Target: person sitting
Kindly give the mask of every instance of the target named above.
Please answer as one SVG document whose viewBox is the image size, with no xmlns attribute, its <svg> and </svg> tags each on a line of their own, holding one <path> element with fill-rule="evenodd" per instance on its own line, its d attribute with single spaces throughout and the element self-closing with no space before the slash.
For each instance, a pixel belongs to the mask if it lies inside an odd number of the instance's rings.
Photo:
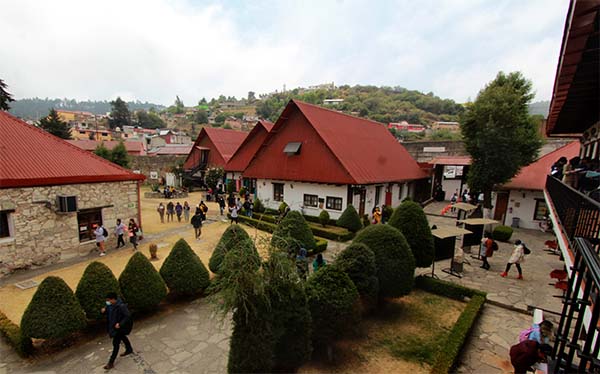
<svg viewBox="0 0 600 374">
<path fill-rule="evenodd" d="M 315 272 L 322 268 L 326 266 L 326 262 L 323 258 L 322 254 L 320 253 L 319 253 L 316 258 L 313 262 L 312 264 L 313 268 L 314 273 Z"/>
<path fill-rule="evenodd" d="M 551 352 L 552 347 L 546 344 L 540 344 L 534 340 L 525 340 L 510 347 L 510 358 L 515 374 L 524 374 L 529 371 L 534 371 L 532 366 L 540 362 L 546 361 L 546 357 Z"/>
</svg>

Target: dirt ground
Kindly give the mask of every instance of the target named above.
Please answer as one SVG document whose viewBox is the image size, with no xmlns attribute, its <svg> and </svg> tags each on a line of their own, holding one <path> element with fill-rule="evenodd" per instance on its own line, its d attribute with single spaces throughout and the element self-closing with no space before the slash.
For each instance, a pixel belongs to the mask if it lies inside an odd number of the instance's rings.
<svg viewBox="0 0 600 374">
<path fill-rule="evenodd" d="M 300 373 L 420 373 L 427 373 L 431 370 L 430 362 L 466 305 L 464 303 L 428 293 L 420 290 L 414 290 L 411 294 L 405 297 L 391 300 L 382 311 L 363 320 L 351 337 L 336 341 L 334 349 L 334 362 L 330 364 L 323 355 L 315 354 L 312 361 L 300 368 Z"/>
<path fill-rule="evenodd" d="M 219 216 L 219 210 L 216 203 L 207 203 L 209 208 L 208 219 L 203 227 L 200 241 L 194 240 L 194 231 L 191 225 L 186 222 L 178 222 L 175 217 L 175 222 L 161 223 L 156 208 L 161 200 L 165 204 L 169 201 L 165 199 L 147 199 L 143 197 L 143 193 L 149 190 L 142 190 L 142 198 L 141 202 L 143 230 L 146 237 L 140 243 L 137 249 L 150 258 L 148 247 L 152 242 L 158 245 L 158 260 L 153 262 L 154 266 L 159 269 L 175 242 L 181 238 L 185 239 L 199 256 L 207 268 L 210 257 L 222 234 L 229 225 L 224 216 Z M 130 247 L 116 251 L 111 251 L 112 247 L 107 247 L 107 256 L 94 258 L 65 268 L 43 274 L 32 279 L 40 283 L 46 276 L 57 276 L 62 278 L 74 291 L 87 265 L 92 261 L 100 261 L 107 265 L 113 272 L 117 278 L 123 270 L 133 251 Z M 37 288 L 22 290 L 10 284 L 0 288 L 0 310 L 14 323 L 19 324 L 23 313 L 30 301 Z M 261 256 L 266 254 L 266 244 L 270 238 L 269 234 L 244 226 L 244 227 L 254 239 Z M 192 207 L 192 215 L 195 210 L 195 205 L 203 199 L 203 192 L 193 192 L 188 198 L 179 200 L 173 199 L 173 203 L 188 201 Z M 108 227 L 112 235 L 113 230 Z"/>
</svg>

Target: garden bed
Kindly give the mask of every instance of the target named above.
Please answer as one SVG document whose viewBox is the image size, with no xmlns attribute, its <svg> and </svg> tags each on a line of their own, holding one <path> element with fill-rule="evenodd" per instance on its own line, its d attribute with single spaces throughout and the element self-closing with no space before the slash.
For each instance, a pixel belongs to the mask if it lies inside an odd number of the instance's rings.
<svg viewBox="0 0 600 374">
<path fill-rule="evenodd" d="M 329 226 L 323 227 L 318 221 L 318 217 L 304 216 L 313 233 L 313 235 L 318 236 L 323 238 L 340 242 L 345 242 L 354 238 L 355 234 L 344 228 L 336 226 L 330 222 Z M 260 221 L 264 221 L 269 223 L 276 224 L 277 216 L 266 214 L 254 213 L 252 218 Z"/>
</svg>

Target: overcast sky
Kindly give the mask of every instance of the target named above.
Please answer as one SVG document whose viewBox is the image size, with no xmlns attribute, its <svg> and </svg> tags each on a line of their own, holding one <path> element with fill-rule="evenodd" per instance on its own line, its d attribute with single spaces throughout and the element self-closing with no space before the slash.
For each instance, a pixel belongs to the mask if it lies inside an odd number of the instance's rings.
<svg viewBox="0 0 600 374">
<path fill-rule="evenodd" d="M 81 99 L 111 99 L 117 96 L 169 105 L 178 94 L 186 105 L 194 105 L 199 99 L 225 95 L 246 96 L 248 91 L 266 92 L 322 83 L 401 86 L 464 102 L 471 98 L 500 70 L 509 71 L 520 70 L 533 82 L 537 101 L 550 99 L 568 4 L 567 0 L 446 0 L 380 0 L 374 1 L 322 0 L 270 1 L 256 0 L 221 2 L 210 1 L 140 0 L 127 1 L 55 0 L 0 0 L 0 22 L 2 34 L 0 53 L 0 75 L 16 98 L 33 97 L 63 97 Z"/>
</svg>

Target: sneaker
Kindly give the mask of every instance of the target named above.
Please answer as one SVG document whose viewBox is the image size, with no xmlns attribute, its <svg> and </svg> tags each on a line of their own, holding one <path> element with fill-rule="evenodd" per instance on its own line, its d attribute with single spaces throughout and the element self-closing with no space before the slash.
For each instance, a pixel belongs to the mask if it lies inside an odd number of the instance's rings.
<svg viewBox="0 0 600 374">
<path fill-rule="evenodd" d="M 507 277 L 508 273 L 507 272 L 503 272 L 499 275 L 502 277 Z"/>
<path fill-rule="evenodd" d="M 100 255 L 100 257 L 104 256 L 107 254 L 105 252 L 101 252 Z"/>
<path fill-rule="evenodd" d="M 103 367 L 105 370 L 109 370 L 113 368 L 114 368 L 114 364 L 113 363 L 109 363 L 107 364 Z"/>
<path fill-rule="evenodd" d="M 523 280 L 523 276 L 521 274 L 517 276 L 517 279 L 522 280 Z"/>
</svg>

